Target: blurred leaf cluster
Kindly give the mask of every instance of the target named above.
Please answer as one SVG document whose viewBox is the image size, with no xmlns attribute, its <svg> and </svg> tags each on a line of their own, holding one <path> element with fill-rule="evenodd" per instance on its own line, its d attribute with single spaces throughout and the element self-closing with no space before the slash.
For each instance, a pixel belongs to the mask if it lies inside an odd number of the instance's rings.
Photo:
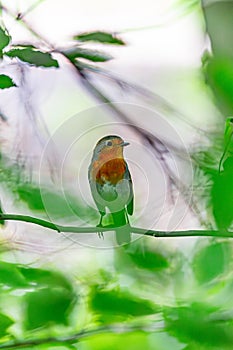
<svg viewBox="0 0 233 350">
<path fill-rule="evenodd" d="M 206 27 L 206 35 L 210 41 L 211 50 L 207 50 L 203 53 L 202 62 L 202 72 L 205 83 L 209 91 L 210 98 L 217 107 L 220 113 L 220 117 L 216 124 L 216 130 L 205 134 L 205 145 L 199 146 L 190 154 L 194 162 L 195 180 L 195 188 L 199 189 L 196 195 L 201 208 L 207 212 L 206 221 L 213 227 L 226 231 L 231 228 L 233 217 L 232 176 L 233 176 L 232 155 L 232 135 L 231 118 L 233 111 L 232 97 L 233 87 L 233 53 L 231 41 L 233 30 L 232 20 L 233 10 L 233 3 L 230 1 L 211 1 L 203 0 L 202 3 L 203 14 Z"/>
<path fill-rule="evenodd" d="M 3 252 L 0 267 L 0 347 L 22 343 L 23 348 L 30 349 L 33 344 L 39 348 L 65 347 L 89 349 L 105 349 L 112 344 L 112 349 L 122 349 L 123 345 L 130 349 L 143 347 L 149 350 L 156 348 L 165 349 L 168 344 L 172 343 L 175 349 L 229 349 L 233 340 L 232 324 L 233 306 L 232 299 L 229 294 L 231 289 L 230 276 L 232 277 L 232 244 L 228 241 L 217 242 L 208 240 L 197 243 L 192 256 L 188 259 L 179 251 L 167 250 L 165 245 L 156 247 L 145 238 L 125 249 L 114 250 L 112 264 L 101 269 L 90 267 L 84 272 L 71 270 L 65 275 L 53 268 L 33 268 L 26 265 L 5 262 Z"/>
</svg>

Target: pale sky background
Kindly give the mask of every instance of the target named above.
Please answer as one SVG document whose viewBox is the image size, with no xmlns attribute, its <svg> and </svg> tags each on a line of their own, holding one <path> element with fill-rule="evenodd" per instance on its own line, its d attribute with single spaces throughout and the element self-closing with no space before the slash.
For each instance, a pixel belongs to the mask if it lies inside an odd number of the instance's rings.
<svg viewBox="0 0 233 350">
<path fill-rule="evenodd" d="M 74 34 L 91 30 L 109 30 L 118 33 L 128 45 L 124 47 L 107 46 L 106 51 L 112 54 L 115 59 L 99 65 L 134 83 L 139 83 L 166 98 L 187 114 L 188 118 L 194 118 L 203 122 L 209 119 L 206 115 L 212 115 L 216 113 L 205 95 L 206 91 L 200 83 L 200 77 L 197 69 L 201 64 L 201 56 L 208 43 L 204 34 L 204 24 L 200 8 L 196 6 L 194 10 L 186 13 L 185 10 L 192 1 L 165 0 L 161 1 L 147 0 L 137 4 L 133 1 L 95 1 L 91 0 L 83 1 L 68 0 L 64 1 L 44 0 L 33 10 L 28 13 L 25 18 L 32 28 L 54 45 L 59 47 L 67 45 Z M 50 129 L 56 128 L 58 123 L 76 113 L 96 104 L 83 90 L 78 84 L 77 79 L 65 62 L 60 69 L 43 72 L 39 69 L 31 74 L 33 91 L 37 94 L 37 101 L 41 99 L 40 107 Z M 5 23 L 16 43 L 27 41 L 31 42 L 32 37 L 20 24 L 7 17 Z M 15 13 L 23 13 L 38 1 L 20 0 L 2 1 Z M 193 101 L 193 95 L 197 99 L 197 103 L 193 103 L 190 109 L 190 97 Z"/>
</svg>

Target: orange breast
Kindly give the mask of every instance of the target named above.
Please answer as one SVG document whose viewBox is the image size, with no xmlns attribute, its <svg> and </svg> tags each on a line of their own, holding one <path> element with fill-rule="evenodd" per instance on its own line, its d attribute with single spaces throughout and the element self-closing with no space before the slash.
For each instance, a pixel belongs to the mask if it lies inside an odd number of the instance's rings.
<svg viewBox="0 0 233 350">
<path fill-rule="evenodd" d="M 123 158 L 115 158 L 117 159 L 112 159 L 106 162 L 101 166 L 97 169 L 96 173 L 95 178 L 97 182 L 103 185 L 104 183 L 109 182 L 115 185 L 118 182 L 124 178 L 125 170 L 126 170 L 126 166 L 125 162 Z"/>
</svg>

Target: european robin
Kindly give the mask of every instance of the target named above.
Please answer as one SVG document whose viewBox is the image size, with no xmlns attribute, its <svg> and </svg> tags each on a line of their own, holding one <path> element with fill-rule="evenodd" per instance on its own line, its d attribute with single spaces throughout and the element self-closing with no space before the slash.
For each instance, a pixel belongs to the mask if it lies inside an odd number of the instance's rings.
<svg viewBox="0 0 233 350">
<path fill-rule="evenodd" d="M 100 214 L 100 220 L 98 226 L 102 227 L 102 221 L 107 209 L 107 207 L 112 216 L 114 225 L 116 228 L 116 240 L 119 245 L 130 242 L 130 228 L 128 216 L 133 214 L 134 204 L 133 188 L 131 176 L 123 154 L 123 149 L 130 143 L 124 142 L 121 137 L 114 135 L 110 135 L 104 137 L 98 141 L 94 149 L 93 156 L 88 171 L 88 178 L 93 198 Z"/>
</svg>

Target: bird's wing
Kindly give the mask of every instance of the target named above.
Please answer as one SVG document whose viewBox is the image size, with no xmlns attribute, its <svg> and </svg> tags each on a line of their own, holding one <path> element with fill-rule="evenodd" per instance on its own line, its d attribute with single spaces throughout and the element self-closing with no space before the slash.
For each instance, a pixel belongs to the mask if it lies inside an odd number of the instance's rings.
<svg viewBox="0 0 233 350">
<path fill-rule="evenodd" d="M 128 166 L 126 163 L 125 179 L 127 179 L 129 183 L 130 191 L 130 200 L 128 204 L 127 205 L 127 211 L 129 215 L 132 215 L 133 214 L 134 206 L 134 200 L 133 185 L 131 176 L 130 172 L 128 168 Z"/>
<path fill-rule="evenodd" d="M 101 215 L 105 215 L 106 211 L 104 206 L 100 204 L 98 200 L 97 199 L 98 194 L 102 193 L 101 192 L 101 185 L 92 179 L 91 172 L 91 167 L 89 167 L 88 170 L 88 178 L 92 195 L 92 196 L 97 207 Z"/>
</svg>

